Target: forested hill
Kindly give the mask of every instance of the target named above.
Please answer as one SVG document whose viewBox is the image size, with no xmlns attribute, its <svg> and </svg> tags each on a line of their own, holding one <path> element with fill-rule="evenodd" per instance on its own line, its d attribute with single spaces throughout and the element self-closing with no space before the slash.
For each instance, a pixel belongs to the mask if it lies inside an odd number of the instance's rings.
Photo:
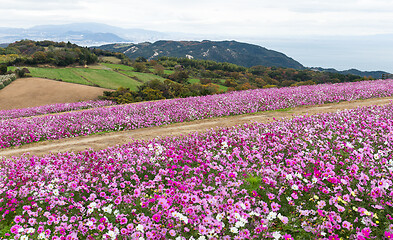
<svg viewBox="0 0 393 240">
<path fill-rule="evenodd" d="M 371 76 L 373 78 L 378 79 L 382 77 L 382 75 L 390 73 L 383 71 L 360 71 L 356 69 L 351 69 L 347 70 L 339 71 L 335 69 L 331 68 L 311 67 L 313 68 L 308 68 L 311 70 L 323 72 L 337 73 L 347 75 L 345 74 L 350 74 L 359 76 L 363 77 L 367 77 Z"/>
<path fill-rule="evenodd" d="M 206 40 L 202 41 L 159 41 L 152 43 L 149 42 L 136 44 L 113 44 L 103 45 L 95 48 L 117 52 L 121 52 L 132 59 L 143 57 L 150 60 L 164 56 L 175 57 L 183 57 L 191 59 L 212 60 L 212 61 L 233 63 L 242 66 L 248 67 L 260 65 L 271 67 L 272 66 L 299 69 L 304 69 L 304 66 L 298 62 L 282 53 L 264 48 L 256 45 L 232 41 L 211 41 Z"/>
<path fill-rule="evenodd" d="M 25 66 L 30 65 L 45 64 L 49 64 L 57 66 L 66 66 L 74 64 L 84 65 L 97 63 L 98 59 L 96 55 L 86 47 L 81 47 L 75 44 L 62 42 L 44 41 L 21 40 L 7 45 L 6 47 L 0 47 L 0 64 Z"/>
</svg>

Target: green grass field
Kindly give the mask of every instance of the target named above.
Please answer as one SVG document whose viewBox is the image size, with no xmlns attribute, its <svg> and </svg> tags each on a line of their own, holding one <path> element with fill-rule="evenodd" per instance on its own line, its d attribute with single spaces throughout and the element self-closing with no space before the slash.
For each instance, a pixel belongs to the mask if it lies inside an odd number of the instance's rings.
<svg viewBox="0 0 393 240">
<path fill-rule="evenodd" d="M 133 71 L 135 71 L 135 70 L 132 66 L 128 66 L 120 64 L 103 63 L 99 64 L 102 65 L 108 68 L 115 70 Z"/>
<path fill-rule="evenodd" d="M 120 64 L 121 62 L 121 60 L 115 57 L 111 56 L 102 56 L 98 58 L 102 61 L 104 61 L 116 64 Z"/>
<path fill-rule="evenodd" d="M 77 67 L 63 68 L 52 68 L 30 67 L 26 67 L 29 69 L 31 77 L 37 77 L 57 80 L 67 82 L 100 87 L 117 90 L 120 87 L 130 88 L 130 90 L 137 90 L 137 87 L 151 80 L 156 80 L 163 81 L 166 79 L 151 73 L 147 73 L 135 72 L 134 67 L 119 64 L 105 63 L 100 63 L 102 64 L 89 66 L 86 68 Z M 190 78 L 189 83 L 200 83 L 200 80 L 196 78 Z M 227 91 L 227 87 L 219 84 L 219 89 L 222 91 Z M 16 67 L 9 67 L 10 70 L 14 71 Z M 172 70 L 164 70 L 168 72 Z M 219 82 L 223 82 L 223 80 Z"/>
<path fill-rule="evenodd" d="M 118 73 L 114 71 L 109 70 L 81 68 L 74 68 L 71 70 L 84 78 L 89 80 L 89 82 L 95 85 L 105 88 L 113 89 L 117 89 L 120 87 L 124 87 L 129 88 L 132 90 L 137 90 L 137 86 L 141 85 L 141 83 L 133 79 Z"/>
<path fill-rule="evenodd" d="M 90 68 L 48 68 L 26 67 L 29 69 L 31 77 L 37 77 L 58 80 L 66 82 L 103 87 L 101 88 L 116 89 L 122 87 L 130 88 L 132 90 L 137 90 L 137 86 L 141 85 L 143 83 L 136 81 L 136 80 L 111 70 Z M 15 67 L 11 67 L 10 70 L 15 70 Z"/>
<path fill-rule="evenodd" d="M 133 78 L 137 78 L 139 80 L 144 83 L 144 82 L 148 82 L 148 81 L 156 79 L 157 80 L 164 81 L 165 79 L 159 76 L 153 74 L 145 73 L 136 72 L 124 71 L 119 71 L 122 73 Z"/>
<path fill-rule="evenodd" d="M 71 68 L 43 68 L 31 67 L 27 67 L 30 72 L 31 77 L 37 77 L 51 79 L 58 80 L 66 82 L 82 84 L 87 85 L 92 85 L 87 81 L 80 76 L 73 72 Z M 10 67 L 11 70 L 14 71 L 16 67 Z"/>
</svg>

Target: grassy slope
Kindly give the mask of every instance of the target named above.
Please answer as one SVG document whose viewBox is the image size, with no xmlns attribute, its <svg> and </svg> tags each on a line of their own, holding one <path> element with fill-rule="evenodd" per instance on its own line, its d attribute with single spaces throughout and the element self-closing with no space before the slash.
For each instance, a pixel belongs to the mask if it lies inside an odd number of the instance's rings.
<svg viewBox="0 0 393 240">
<path fill-rule="evenodd" d="M 120 87 L 126 87 L 131 89 L 132 90 L 136 90 L 138 85 L 142 84 L 135 80 L 110 70 L 92 69 L 79 68 L 75 68 L 71 70 L 79 75 L 89 80 L 89 82 L 95 85 L 97 85 L 101 87 L 112 89 L 116 89 Z"/>
<path fill-rule="evenodd" d="M 87 85 L 96 85 L 104 88 L 115 89 L 122 87 L 130 88 L 132 90 L 137 90 L 137 87 L 147 81 L 154 79 L 164 80 L 165 79 L 153 74 L 133 72 L 135 71 L 132 67 L 118 64 L 113 64 L 105 63 L 100 66 L 93 66 L 86 68 L 50 68 L 28 67 L 31 76 L 51 79 Z M 10 70 L 15 70 L 15 67 L 10 67 Z"/>
<path fill-rule="evenodd" d="M 59 80 L 66 82 L 74 83 L 93 86 L 97 86 L 110 89 L 117 89 L 120 87 L 130 88 L 132 90 L 137 90 L 137 87 L 148 81 L 155 79 L 162 81 L 166 79 L 151 73 L 145 73 L 135 72 L 134 67 L 118 64 L 106 63 L 102 63 L 99 65 L 95 65 L 84 68 L 77 67 L 73 68 L 51 68 L 31 67 L 27 67 L 31 73 L 29 74 L 33 77 L 38 77 L 50 79 Z M 190 78 L 189 83 L 198 83 L 201 81 L 196 78 Z M 219 85 L 221 91 L 227 91 L 227 87 Z M 10 70 L 15 70 L 15 67 L 10 67 Z M 171 73 L 171 70 L 165 70 L 166 72 Z"/>
<path fill-rule="evenodd" d="M 87 81 L 80 76 L 78 75 L 69 68 L 46 68 L 28 67 L 31 76 L 34 77 L 49 78 L 47 79 L 62 80 L 60 81 L 75 83 L 87 85 L 93 85 Z M 15 69 L 15 67 L 10 67 L 11 71 Z"/>
</svg>

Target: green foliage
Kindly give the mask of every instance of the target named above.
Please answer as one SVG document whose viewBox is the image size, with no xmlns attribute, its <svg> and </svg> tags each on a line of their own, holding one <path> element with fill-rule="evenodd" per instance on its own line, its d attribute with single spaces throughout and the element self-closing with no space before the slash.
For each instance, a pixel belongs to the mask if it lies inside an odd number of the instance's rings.
<svg viewBox="0 0 393 240">
<path fill-rule="evenodd" d="M 224 62 L 224 63 L 217 62 L 208 60 L 199 60 L 184 58 L 166 57 L 162 57 L 158 59 L 159 62 L 163 62 L 163 65 L 169 67 L 173 67 L 178 64 L 182 65 L 186 68 L 206 69 L 207 70 L 221 70 L 231 72 L 239 72 L 244 71 L 247 69 L 244 67 L 233 64 Z"/>
<path fill-rule="evenodd" d="M 140 72 L 145 72 L 146 70 L 146 64 L 143 62 L 135 62 L 133 65 L 133 66 L 135 70 L 135 71 Z"/>
<path fill-rule="evenodd" d="M 5 75 L 6 74 L 8 70 L 7 71 L 7 66 L 5 64 L 1 64 L 0 67 L 0 75 Z"/>
<path fill-rule="evenodd" d="M 247 190 L 251 195 L 253 191 L 258 191 L 259 188 L 262 180 L 262 178 L 258 176 L 247 176 L 245 179 L 244 183 L 242 187 Z"/>
<path fill-rule="evenodd" d="M 174 73 L 167 77 L 170 79 L 179 83 L 184 83 L 188 82 L 189 74 L 186 70 L 176 70 Z"/>
<path fill-rule="evenodd" d="M 210 83 L 205 85 L 199 83 L 187 84 L 183 84 L 173 81 L 169 80 L 161 81 L 157 79 L 154 79 L 139 86 L 137 91 L 133 91 L 129 89 L 125 88 L 120 88 L 116 91 L 112 92 L 105 92 L 101 99 L 110 100 L 114 101 L 120 104 L 144 101 L 164 99 L 178 98 L 192 96 L 196 96 L 216 94 L 221 92 L 218 85 Z"/>
<path fill-rule="evenodd" d="M 15 71 L 15 73 L 18 78 L 22 78 L 26 76 L 26 71 L 23 69 L 17 68 Z"/>
<path fill-rule="evenodd" d="M 9 59 L 6 63 L 9 65 L 27 65 L 46 64 L 50 64 L 58 66 L 67 66 L 75 64 L 83 65 L 96 63 L 98 61 L 98 57 L 87 48 L 80 47 L 74 44 L 68 43 L 67 44 L 63 42 L 59 43 L 50 41 L 42 41 L 22 40 L 11 44 L 6 48 L 0 52 L 16 54 L 18 55 L 17 58 Z"/>
</svg>

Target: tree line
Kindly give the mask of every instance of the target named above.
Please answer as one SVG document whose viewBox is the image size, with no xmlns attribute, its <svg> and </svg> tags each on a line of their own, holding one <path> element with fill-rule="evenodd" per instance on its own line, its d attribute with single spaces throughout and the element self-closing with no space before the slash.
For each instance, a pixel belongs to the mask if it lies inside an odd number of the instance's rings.
<svg viewBox="0 0 393 240">
<path fill-rule="evenodd" d="M 0 48 L 0 61 L 9 66 L 14 65 L 18 66 L 27 65 L 48 64 L 62 67 L 76 64 L 79 65 L 93 64 L 98 61 L 98 57 L 86 47 L 81 47 L 75 44 L 62 42 L 44 41 L 21 40 L 10 44 L 5 48 Z"/>
</svg>

